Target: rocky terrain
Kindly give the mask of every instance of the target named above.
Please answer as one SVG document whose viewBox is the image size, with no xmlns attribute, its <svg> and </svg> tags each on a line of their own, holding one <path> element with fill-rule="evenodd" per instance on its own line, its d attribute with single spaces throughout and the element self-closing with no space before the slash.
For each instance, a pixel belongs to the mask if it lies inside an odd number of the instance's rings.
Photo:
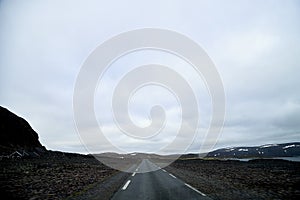
<svg viewBox="0 0 300 200">
<path fill-rule="evenodd" d="M 51 151 L 46 149 L 38 140 L 38 135 L 31 127 L 27 121 L 19 117 L 8 110 L 0 106 L 0 183 L 0 191 L 1 199 L 63 199 L 67 198 L 74 199 L 80 199 L 83 193 L 86 200 L 90 197 L 94 195 L 99 196 L 98 191 L 104 199 L 109 199 L 112 194 L 118 189 L 128 174 L 123 173 L 116 178 L 112 178 L 117 174 L 121 173 L 102 164 L 91 155 L 84 155 Z M 86 191 L 92 191 L 92 188 L 99 184 L 106 187 L 97 187 L 97 191 L 87 193 Z"/>
<path fill-rule="evenodd" d="M 0 106 L 0 156 L 6 155 L 10 155 L 16 151 L 20 154 L 33 154 L 38 155 L 41 153 L 46 151 L 46 148 L 42 146 L 38 139 L 38 135 L 31 127 L 27 121 L 11 112 L 7 109 Z"/>
<path fill-rule="evenodd" d="M 42 146 L 38 139 L 38 135 L 25 120 L 15 115 L 6 109 L 0 106 L 0 191 L 1 199 L 80 199 L 110 199 L 115 192 L 119 189 L 130 174 L 120 172 L 103 165 L 91 155 L 84 155 L 51 151 Z M 241 147 L 220 149 L 209 153 L 205 159 L 199 159 L 199 155 L 195 154 L 184 155 L 165 169 L 184 181 L 203 192 L 213 199 L 300 199 L 300 162 L 270 159 L 256 159 L 245 162 L 235 160 L 222 160 L 226 158 L 266 158 L 282 156 L 299 156 L 299 143 L 286 143 L 288 144 L 265 145 L 257 147 Z M 163 156 L 152 154 L 135 153 L 127 154 L 105 153 L 96 156 L 102 159 L 107 159 L 119 165 L 123 163 L 125 169 L 131 163 L 139 163 L 143 159 L 150 159 L 159 163 L 173 158 L 173 156 Z"/>
<path fill-rule="evenodd" d="M 166 168 L 165 169 L 199 190 L 213 199 L 284 199 L 300 199 L 300 162 L 294 162 L 282 160 L 268 159 L 264 159 L 252 160 L 247 162 L 227 160 L 228 161 L 214 160 L 189 159 L 185 160 L 178 160 Z"/>
<path fill-rule="evenodd" d="M 108 167 L 102 164 L 91 156 L 53 152 L 38 158 L 29 158 L 5 159 L 0 161 L 0 178 L 1 182 L 0 187 L 0 193 L 1 199 L 67 199 L 77 199 L 88 191 L 92 189 L 96 185 L 101 185 L 119 172 Z M 109 199 L 120 186 L 127 174 L 123 174 L 118 180 L 112 181 L 105 185 L 105 188 L 98 187 L 97 194 L 99 199 L 100 195 L 104 199 Z"/>
</svg>

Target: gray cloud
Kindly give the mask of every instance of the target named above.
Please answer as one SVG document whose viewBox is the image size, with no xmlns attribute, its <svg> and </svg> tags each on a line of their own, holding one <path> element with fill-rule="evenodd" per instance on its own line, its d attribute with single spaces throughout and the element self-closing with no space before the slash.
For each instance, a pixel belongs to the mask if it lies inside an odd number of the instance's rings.
<svg viewBox="0 0 300 200">
<path fill-rule="evenodd" d="M 92 1 L 88 4 L 80 1 L 28 1 L 20 2 L 5 0 L 0 2 L 0 104 L 27 119 L 40 136 L 42 143 L 51 149 L 79 152 L 86 152 L 77 135 L 73 119 L 72 96 L 76 78 L 82 64 L 92 50 L 110 37 L 124 31 L 145 27 L 165 28 L 183 33 L 203 46 L 216 65 L 224 82 L 227 99 L 227 116 L 224 129 L 216 147 L 286 142 L 299 140 L 300 132 L 300 93 L 297 87 L 300 83 L 299 75 L 299 48 L 300 44 L 299 5 L 298 1 L 267 1 L 263 3 L 259 1 L 188 1 L 171 1 L 144 3 L 137 1 L 131 5 L 125 2 L 115 2 L 107 3 Z M 130 151 L 139 149 L 139 145 L 145 145 L 149 151 L 154 151 L 162 144 L 167 143 L 173 134 L 167 132 L 165 136 L 148 143 L 142 143 L 122 137 L 115 139 Z M 207 127 L 211 110 L 209 101 L 205 96 L 201 102 L 202 115 L 201 128 Z M 151 105 L 152 101 L 150 97 L 135 107 L 137 118 L 146 116 L 144 107 Z M 120 73 L 112 70 L 106 81 L 108 91 Z M 190 151 L 197 152 L 200 148 L 204 130 L 191 147 Z M 112 125 L 107 113 L 97 112 L 108 128 Z M 157 57 L 163 62 L 175 64 L 178 60 L 171 60 L 166 56 Z M 136 58 L 131 57 L 122 63 L 134 63 Z M 139 62 L 148 62 L 149 58 L 143 55 Z M 202 86 L 197 86 L 200 97 L 204 92 Z M 173 104 L 168 107 L 170 112 L 177 107 Z M 110 99 L 106 96 L 100 96 L 104 102 Z"/>
</svg>

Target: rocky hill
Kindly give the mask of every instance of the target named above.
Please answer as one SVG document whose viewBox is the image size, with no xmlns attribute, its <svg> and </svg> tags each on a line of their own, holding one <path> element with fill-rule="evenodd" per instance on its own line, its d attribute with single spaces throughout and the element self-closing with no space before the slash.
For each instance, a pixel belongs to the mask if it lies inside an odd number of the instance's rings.
<svg viewBox="0 0 300 200">
<path fill-rule="evenodd" d="M 38 135 L 32 128 L 27 121 L 11 112 L 7 109 L 0 106 L 0 155 L 7 155 L 16 151 L 20 153 L 24 152 L 28 152 L 39 151 L 44 151 L 46 150 L 39 141 Z"/>
<path fill-rule="evenodd" d="M 206 157 L 223 158 L 261 158 L 282 157 L 289 157 L 300 156 L 300 142 L 295 142 L 293 143 L 273 144 L 269 144 L 260 146 L 248 147 L 232 147 L 219 149 L 208 153 Z"/>
</svg>

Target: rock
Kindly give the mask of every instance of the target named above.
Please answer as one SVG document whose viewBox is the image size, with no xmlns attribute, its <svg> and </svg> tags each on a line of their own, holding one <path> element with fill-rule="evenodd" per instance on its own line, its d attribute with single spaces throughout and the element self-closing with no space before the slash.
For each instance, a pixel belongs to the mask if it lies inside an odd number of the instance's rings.
<svg viewBox="0 0 300 200">
<path fill-rule="evenodd" d="M 3 155 L 7 155 L 8 153 L 12 153 L 18 150 L 19 154 L 29 154 L 25 152 L 42 152 L 46 150 L 39 141 L 38 135 L 32 128 L 27 121 L 11 112 L 7 109 L 0 106 L 0 153 Z"/>
</svg>

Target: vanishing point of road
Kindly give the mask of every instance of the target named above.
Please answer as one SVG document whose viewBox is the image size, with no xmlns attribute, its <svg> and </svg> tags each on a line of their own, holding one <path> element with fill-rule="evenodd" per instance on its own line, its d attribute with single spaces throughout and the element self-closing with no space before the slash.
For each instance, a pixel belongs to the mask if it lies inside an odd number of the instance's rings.
<svg viewBox="0 0 300 200">
<path fill-rule="evenodd" d="M 203 193 L 199 191 L 163 169 L 160 168 L 145 158 L 141 163 L 131 175 L 125 182 L 119 190 L 115 194 L 111 200 L 167 200 L 209 200 L 209 198 Z M 151 171 L 146 173 L 140 173 L 138 172 Z"/>
</svg>

